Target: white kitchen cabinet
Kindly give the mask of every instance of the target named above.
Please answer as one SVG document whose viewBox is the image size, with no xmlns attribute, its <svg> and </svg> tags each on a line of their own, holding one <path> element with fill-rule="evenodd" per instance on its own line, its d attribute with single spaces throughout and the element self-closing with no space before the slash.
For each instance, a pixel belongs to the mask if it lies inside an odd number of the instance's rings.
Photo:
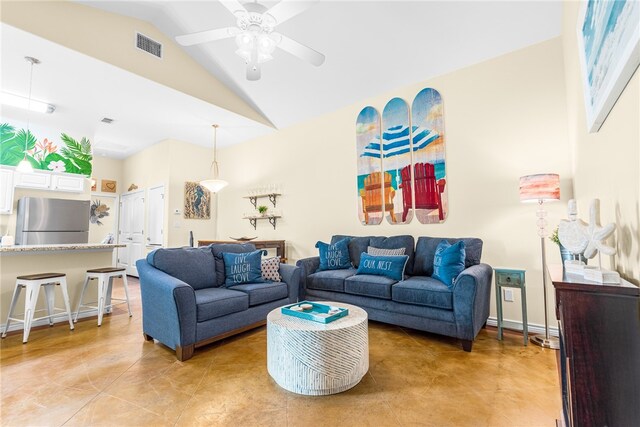
<svg viewBox="0 0 640 427">
<path fill-rule="evenodd" d="M 13 206 L 13 178 L 14 174 L 13 170 L 2 168 L 4 169 L 0 169 L 0 214 L 11 214 Z"/>
<path fill-rule="evenodd" d="M 80 175 L 59 175 L 55 174 L 57 175 L 52 175 L 51 190 L 55 191 L 76 192 L 83 192 L 86 178 Z"/>
<path fill-rule="evenodd" d="M 84 191 L 86 177 L 82 175 L 53 173 L 46 171 L 22 172 L 14 171 L 14 187 L 19 188 L 28 188 L 53 191 L 74 192 L 80 193 Z"/>
<path fill-rule="evenodd" d="M 51 174 L 46 172 L 20 172 L 16 171 L 14 177 L 14 186 L 20 188 L 31 188 L 36 189 L 49 190 L 51 186 Z"/>
</svg>

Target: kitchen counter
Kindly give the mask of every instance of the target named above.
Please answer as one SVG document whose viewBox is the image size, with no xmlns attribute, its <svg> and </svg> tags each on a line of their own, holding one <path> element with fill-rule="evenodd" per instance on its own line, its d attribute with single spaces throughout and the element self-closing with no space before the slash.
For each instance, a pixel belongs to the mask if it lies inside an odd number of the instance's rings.
<svg viewBox="0 0 640 427">
<path fill-rule="evenodd" d="M 85 277 L 86 270 L 91 269 L 115 266 L 118 248 L 125 248 L 123 244 L 111 244 L 90 243 L 86 244 L 56 244 L 34 245 L 20 245 L 0 247 L 0 324 L 4 327 L 9 306 L 15 286 L 17 276 L 50 272 L 62 273 L 66 274 L 70 301 L 72 310 L 76 310 Z M 93 284 L 86 289 L 85 301 L 97 301 L 97 286 Z M 61 291 L 56 288 L 56 307 L 62 307 Z M 18 314 L 24 311 L 24 297 L 18 301 Z M 38 303 L 37 309 L 44 308 L 44 294 L 42 291 Z M 22 329 L 22 323 L 13 323 L 12 328 Z M 63 317 L 58 317 L 55 322 L 66 321 Z M 95 311 L 86 315 L 96 315 Z M 40 324 L 46 324 L 46 320 L 42 320 Z"/>
<path fill-rule="evenodd" d="M 74 244 L 54 244 L 32 245 L 17 245 L 0 247 L 0 253 L 40 252 L 51 251 L 66 251 L 89 250 L 112 250 L 115 248 L 121 248 L 126 246 L 123 244 L 112 244 L 90 243 L 83 244 L 78 243 Z"/>
</svg>

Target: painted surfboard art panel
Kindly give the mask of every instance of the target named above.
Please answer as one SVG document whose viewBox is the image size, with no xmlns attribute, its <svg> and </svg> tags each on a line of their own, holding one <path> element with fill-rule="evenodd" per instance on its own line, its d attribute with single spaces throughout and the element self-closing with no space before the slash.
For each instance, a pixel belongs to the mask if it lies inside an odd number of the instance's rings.
<svg viewBox="0 0 640 427">
<path fill-rule="evenodd" d="M 382 223 L 383 211 L 379 208 L 382 195 L 382 185 L 380 178 L 382 169 L 381 146 L 381 133 L 380 114 L 374 107 L 366 106 L 358 115 L 356 123 L 357 164 L 358 218 L 363 225 L 376 225 Z"/>
<path fill-rule="evenodd" d="M 412 116 L 412 142 L 413 146 L 415 214 L 419 222 L 423 224 L 440 223 L 446 220 L 448 212 L 448 203 L 445 154 L 445 141 L 443 103 L 441 95 L 436 89 L 426 88 L 417 94 L 412 104 L 411 112 Z"/>
<path fill-rule="evenodd" d="M 412 221 L 413 215 L 413 210 L 411 202 L 411 166 L 412 162 L 410 130 L 409 125 L 409 106 L 403 99 L 393 98 L 386 105 L 382 114 L 383 143 L 382 150 L 384 175 L 383 179 L 384 193 L 384 202 L 387 221 L 391 224 L 406 224 Z"/>
</svg>

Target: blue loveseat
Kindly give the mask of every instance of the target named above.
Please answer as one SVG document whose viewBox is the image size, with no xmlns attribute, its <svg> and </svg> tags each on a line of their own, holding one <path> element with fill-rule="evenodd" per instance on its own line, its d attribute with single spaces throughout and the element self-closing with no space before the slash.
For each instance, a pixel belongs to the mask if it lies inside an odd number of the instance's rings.
<svg viewBox="0 0 640 427">
<path fill-rule="evenodd" d="M 359 237 L 336 235 L 331 238 L 332 244 L 346 237 L 350 238 L 348 247 L 352 268 L 318 271 L 320 257 L 313 257 L 300 260 L 296 263 L 302 270 L 300 299 L 335 301 L 356 305 L 366 310 L 371 320 L 383 322 L 453 337 L 460 339 L 464 350 L 471 351 L 473 341 L 488 319 L 493 271 L 489 265 L 480 263 L 483 241 L 477 238 L 445 239 L 452 244 L 460 240 L 465 242 L 466 249 L 465 268 L 457 277 L 452 289 L 433 277 L 433 263 L 436 247 L 443 238 L 420 237 L 414 247 L 414 238 L 408 235 L 388 237 L 367 236 Z M 404 280 L 398 281 L 383 276 L 362 274 L 356 275 L 362 253 L 367 251 L 368 246 L 384 249 L 405 248 L 405 253 L 408 257 Z"/>
<path fill-rule="evenodd" d="M 301 270 L 293 265 L 280 264 L 279 272 L 283 282 L 249 283 L 226 288 L 223 252 L 240 253 L 256 251 L 254 244 L 214 244 L 206 247 L 157 249 L 136 263 L 140 279 L 143 317 L 143 334 L 147 340 L 155 339 L 174 350 L 178 359 L 183 361 L 192 357 L 194 349 L 224 338 L 265 324 L 267 315 L 272 310 L 283 305 L 297 301 L 300 284 Z"/>
</svg>

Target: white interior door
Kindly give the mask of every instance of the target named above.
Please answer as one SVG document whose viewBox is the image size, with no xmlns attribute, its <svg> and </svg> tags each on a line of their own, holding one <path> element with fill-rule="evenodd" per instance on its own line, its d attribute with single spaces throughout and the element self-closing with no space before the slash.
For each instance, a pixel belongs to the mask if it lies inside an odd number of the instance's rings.
<svg viewBox="0 0 640 427">
<path fill-rule="evenodd" d="M 162 246 L 164 241 L 163 237 L 164 215 L 165 208 L 164 203 L 164 186 L 158 186 L 149 189 L 148 196 L 148 202 L 147 217 L 148 219 L 146 245 L 155 247 Z"/>
<path fill-rule="evenodd" d="M 124 248 L 120 248 L 118 252 L 118 266 L 126 268 L 127 275 L 139 276 L 134 262 L 144 257 L 144 207 L 145 199 L 143 190 L 137 192 L 126 194 L 121 197 L 120 210 L 120 224 L 118 236 L 118 242 L 127 246 Z"/>
</svg>

